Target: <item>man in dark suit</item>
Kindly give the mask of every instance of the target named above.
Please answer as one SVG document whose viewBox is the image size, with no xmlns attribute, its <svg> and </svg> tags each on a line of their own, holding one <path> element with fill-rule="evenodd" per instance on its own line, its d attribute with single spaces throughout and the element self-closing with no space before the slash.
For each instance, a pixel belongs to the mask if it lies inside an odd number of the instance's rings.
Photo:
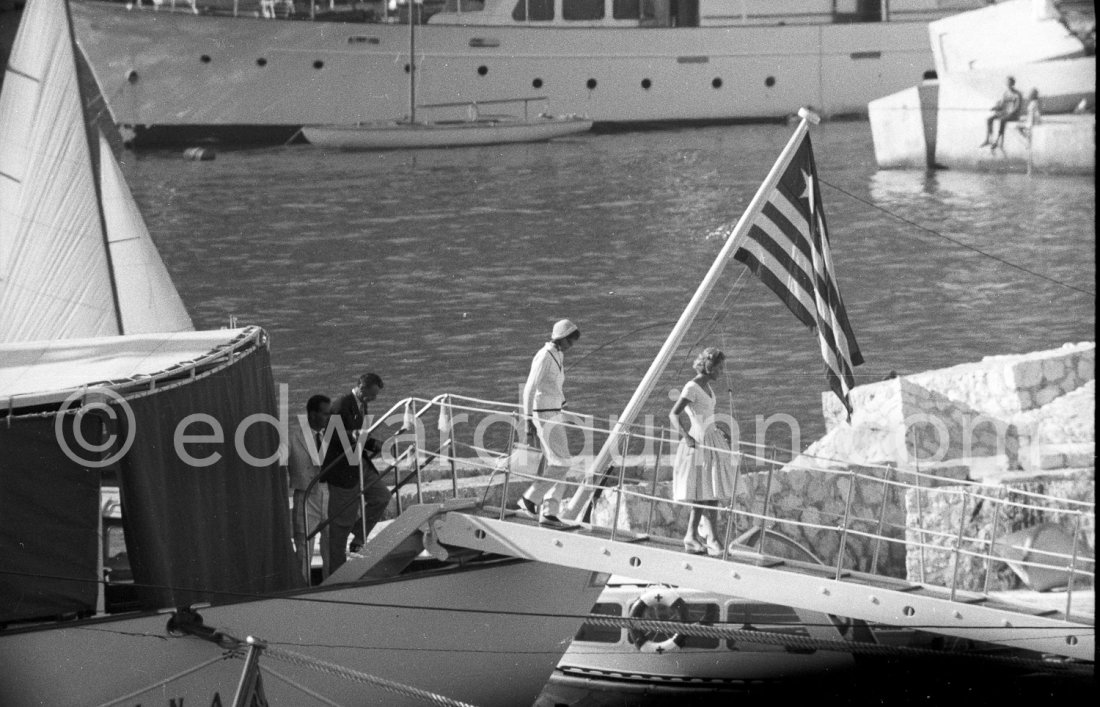
<svg viewBox="0 0 1100 707">
<path fill-rule="evenodd" d="M 331 414 L 344 434 L 337 430 L 328 446 L 321 480 L 329 484 L 329 512 L 330 524 L 328 552 L 330 574 L 346 561 L 345 551 L 349 537 L 360 518 L 360 494 L 364 498 L 366 507 L 362 527 L 364 541 L 387 507 L 390 494 L 370 458 L 381 451 L 381 443 L 376 439 L 359 436 L 365 435 L 364 424 L 368 403 L 374 400 L 383 386 L 383 381 L 376 373 L 366 373 L 359 377 L 356 387 L 332 401 Z M 361 471 L 364 488 L 359 487 Z"/>
</svg>

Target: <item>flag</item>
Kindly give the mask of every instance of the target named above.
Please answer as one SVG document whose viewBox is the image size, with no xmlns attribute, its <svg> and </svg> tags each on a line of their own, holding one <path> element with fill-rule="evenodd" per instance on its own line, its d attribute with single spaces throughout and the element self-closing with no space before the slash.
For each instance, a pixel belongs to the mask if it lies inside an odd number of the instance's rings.
<svg viewBox="0 0 1100 707">
<path fill-rule="evenodd" d="M 733 257 L 747 265 L 788 307 L 803 324 L 817 331 L 829 386 L 843 402 L 850 416 L 852 409 L 848 393 L 854 385 L 852 369 L 863 361 L 841 297 L 831 256 L 829 240 L 810 139 L 807 133 L 795 151 L 789 164 L 753 222 L 743 244 Z"/>
</svg>

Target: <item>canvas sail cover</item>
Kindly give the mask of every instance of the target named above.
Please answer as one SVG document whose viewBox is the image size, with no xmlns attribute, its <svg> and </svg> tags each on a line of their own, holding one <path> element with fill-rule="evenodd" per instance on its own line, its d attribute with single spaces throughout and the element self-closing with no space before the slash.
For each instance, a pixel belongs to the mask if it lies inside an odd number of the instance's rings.
<svg viewBox="0 0 1100 707">
<path fill-rule="evenodd" d="M 100 470 L 88 468 L 66 455 L 55 439 L 55 416 L 34 416 L 0 422 L 0 559 L 0 623 L 93 612 L 96 606 L 98 587 L 98 526 L 100 494 Z M 101 426 L 89 415 L 82 419 L 82 437 L 90 444 L 100 444 Z M 70 424 L 76 417 L 74 412 L 65 418 Z"/>
<path fill-rule="evenodd" d="M 181 331 L 192 326 L 162 265 L 109 149 L 100 150 L 100 141 L 89 144 L 66 8 L 63 2 L 28 1 L 11 53 L 0 96 L 0 246 L 0 342 L 100 336 L 147 331 Z M 99 161 L 104 175 L 105 208 L 101 211 L 94 166 Z M 114 257 L 126 264 L 125 272 L 111 274 Z M 93 160 L 92 150 L 100 152 L 100 160 Z M 104 223 L 112 231 L 109 239 L 104 232 Z"/>
<path fill-rule="evenodd" d="M 0 343 L 0 411 L 61 402 L 74 391 L 99 383 L 112 382 L 116 389 L 130 381 L 147 381 L 156 377 L 163 384 L 164 374 L 184 363 L 200 360 L 231 341 L 245 337 L 255 328 L 150 334 L 86 339 L 66 339 L 8 344 Z"/>
<path fill-rule="evenodd" d="M 120 415 L 120 436 L 126 438 L 132 426 L 134 443 L 120 463 L 119 480 L 127 548 L 142 604 L 149 608 L 185 606 L 195 602 L 224 602 L 297 586 L 303 582 L 292 554 L 286 477 L 278 465 L 279 433 L 274 424 L 277 410 L 267 347 L 259 347 L 222 369 L 191 382 L 128 400 L 132 416 Z M 215 424 L 198 423 L 184 429 L 188 434 L 208 437 L 220 430 L 221 441 L 188 442 L 179 454 L 176 446 L 181 424 L 190 415 L 208 416 Z"/>
<path fill-rule="evenodd" d="M 265 333 L 255 327 L 243 329 L 0 345 L 0 558 L 0 622 L 94 611 L 97 594 L 100 465 L 108 455 L 118 475 L 127 553 L 145 608 L 181 607 L 199 601 L 225 601 L 297 586 L 303 581 L 294 563 L 285 475 L 278 465 L 280 428 Z M 184 441 L 181 454 L 175 442 L 188 436 L 209 437 L 216 425 L 222 441 Z M 110 408 L 83 408 L 92 414 L 76 415 L 80 402 L 109 401 Z M 197 414 L 208 422 L 188 426 L 184 419 Z M 71 432 L 78 422 L 81 442 Z M 51 378 L 58 387 L 44 388 Z"/>
</svg>

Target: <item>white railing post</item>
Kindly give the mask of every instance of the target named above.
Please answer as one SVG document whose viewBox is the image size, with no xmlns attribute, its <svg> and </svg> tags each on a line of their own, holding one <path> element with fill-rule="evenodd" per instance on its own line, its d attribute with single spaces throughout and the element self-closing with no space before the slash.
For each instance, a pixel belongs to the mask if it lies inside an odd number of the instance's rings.
<svg viewBox="0 0 1100 707">
<path fill-rule="evenodd" d="M 926 581 L 925 558 L 925 536 L 923 530 L 923 516 L 921 482 L 918 457 L 919 445 L 919 431 L 914 428 L 913 448 L 913 463 L 916 492 L 917 529 L 919 554 L 918 556 L 920 581 L 923 585 Z"/>
<path fill-rule="evenodd" d="M 616 503 L 612 521 L 611 533 L 610 537 L 611 541 L 615 541 L 617 532 L 618 521 L 624 493 L 623 488 L 625 476 L 626 457 L 628 452 L 632 431 L 628 430 L 623 439 L 625 443 L 620 460 Z"/>
<path fill-rule="evenodd" d="M 849 487 L 846 498 L 845 510 L 840 541 L 838 548 L 838 554 L 835 577 L 836 581 L 840 579 L 842 572 L 845 549 L 847 538 L 848 526 L 850 519 L 851 505 L 855 484 L 855 470 L 849 470 Z"/>
<path fill-rule="evenodd" d="M 997 507 L 997 503 L 1003 502 L 996 502 L 992 507 L 993 519 L 988 551 L 986 555 L 986 567 L 983 590 L 983 593 L 989 594 L 989 583 L 991 571 L 994 560 L 994 549 L 996 541 L 1000 514 Z"/>
<path fill-rule="evenodd" d="M 956 597 L 957 585 L 958 567 L 960 555 L 960 550 L 967 521 L 966 515 L 969 498 L 969 494 L 968 489 L 963 488 L 963 498 L 960 513 L 960 522 L 954 550 L 953 567 L 951 586 L 950 600 L 955 601 Z"/>
<path fill-rule="evenodd" d="M 1075 584 L 1076 563 L 1078 552 L 1078 539 L 1080 528 L 1081 512 L 1077 511 L 1075 515 L 1074 531 L 1072 545 L 1071 562 L 1069 568 L 1069 576 L 1067 590 L 1067 596 L 1065 614 L 1065 620 L 1069 623 L 1071 614 L 1073 589 Z"/>
<path fill-rule="evenodd" d="M 513 434 L 509 434 L 509 443 L 504 473 L 505 473 L 499 516 L 500 521 L 504 519 L 508 501 L 508 495 L 511 471 L 511 467 L 514 460 L 514 455 L 516 440 L 520 433 L 522 423 L 518 420 L 519 413 L 514 411 L 512 415 L 513 423 Z"/>
<path fill-rule="evenodd" d="M 647 522 L 646 527 L 646 535 L 650 534 L 652 529 L 652 524 L 657 495 L 656 490 L 657 490 L 658 478 L 660 467 L 661 456 L 665 438 L 665 429 L 661 428 L 659 434 L 655 456 L 653 480 L 651 486 L 651 496 L 649 505 Z"/>
<path fill-rule="evenodd" d="M 870 571 L 873 575 L 877 570 L 878 560 L 881 544 L 883 537 L 884 521 L 890 487 L 887 478 L 888 470 L 884 470 L 883 474 L 882 501 L 879 516 L 875 542 L 871 564 Z"/>
<path fill-rule="evenodd" d="M 774 463 L 773 456 L 773 449 L 770 445 L 765 448 L 765 458 L 768 468 L 766 474 L 766 485 L 761 514 L 760 535 L 758 543 L 758 553 L 763 555 L 764 543 L 766 533 L 767 517 Z"/>
</svg>

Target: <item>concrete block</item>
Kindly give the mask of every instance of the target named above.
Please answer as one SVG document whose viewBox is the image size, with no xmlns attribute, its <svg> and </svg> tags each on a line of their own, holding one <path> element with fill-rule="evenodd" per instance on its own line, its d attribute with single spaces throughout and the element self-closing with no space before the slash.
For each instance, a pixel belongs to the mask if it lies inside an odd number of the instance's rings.
<svg viewBox="0 0 1100 707">
<path fill-rule="evenodd" d="M 1012 66 L 1000 69 L 941 75 L 939 81 L 939 107 L 935 156 L 936 163 L 950 169 L 1026 171 L 1029 157 L 1029 143 L 1018 129 L 1018 123 L 1009 123 L 1005 129 L 1003 146 L 994 151 L 979 146 L 985 136 L 986 119 L 1004 91 L 1006 75 L 1016 77 L 1016 87 L 1025 95 L 1033 88 L 1038 88 L 1043 116 L 1031 142 L 1030 153 L 1033 169 L 1055 173 L 1095 173 L 1095 115 L 1067 115 L 1082 98 L 1095 96 L 1096 75 L 1094 58 L 1071 60 Z"/>
<path fill-rule="evenodd" d="M 870 102 L 868 108 L 876 161 L 880 168 L 925 168 L 933 165 L 935 152 L 938 81 L 926 81 L 921 84 Z"/>
</svg>

